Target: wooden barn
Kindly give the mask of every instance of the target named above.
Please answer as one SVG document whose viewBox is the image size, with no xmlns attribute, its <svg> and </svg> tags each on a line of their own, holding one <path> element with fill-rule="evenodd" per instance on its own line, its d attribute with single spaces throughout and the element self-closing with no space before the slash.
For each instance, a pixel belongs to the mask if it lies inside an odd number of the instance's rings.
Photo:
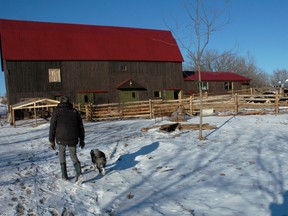
<svg viewBox="0 0 288 216">
<path fill-rule="evenodd" d="M 184 84 L 182 73 L 182 65 L 183 59 L 178 46 L 170 31 L 134 28 L 54 23 L 0 19 L 0 31 L 2 70 L 5 76 L 6 90 L 9 106 L 29 98 L 43 98 L 56 99 L 63 95 L 68 95 L 73 102 L 90 103 L 96 104 L 161 98 L 166 99 L 177 99 L 181 95 Z"/>
<path fill-rule="evenodd" d="M 229 72 L 209 72 L 203 71 L 202 73 L 201 71 L 202 89 L 203 91 L 212 94 L 224 94 L 229 92 L 230 93 L 234 91 L 236 92 L 242 90 L 244 90 L 250 88 L 250 79 L 241 75 L 235 73 Z M 183 71 L 183 74 L 185 82 L 185 87 L 184 87 L 186 96 L 187 95 L 195 94 L 199 93 L 198 80 L 199 80 L 198 73 L 194 71 Z"/>
</svg>

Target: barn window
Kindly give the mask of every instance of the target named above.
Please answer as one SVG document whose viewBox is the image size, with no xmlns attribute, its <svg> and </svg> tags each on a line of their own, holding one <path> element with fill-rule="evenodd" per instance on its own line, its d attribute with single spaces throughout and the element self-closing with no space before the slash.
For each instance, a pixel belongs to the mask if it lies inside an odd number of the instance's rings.
<svg viewBox="0 0 288 216">
<path fill-rule="evenodd" d="M 120 70 L 123 71 L 127 71 L 127 65 L 121 65 Z"/>
<path fill-rule="evenodd" d="M 161 98 L 161 91 L 154 91 L 154 98 Z"/>
<path fill-rule="evenodd" d="M 61 82 L 61 78 L 60 69 L 48 69 L 49 76 L 49 80 L 50 84 L 52 82 Z"/>
<path fill-rule="evenodd" d="M 132 98 L 136 98 L 136 93 L 134 92 L 132 92 Z"/>
<path fill-rule="evenodd" d="M 208 82 L 202 82 L 201 85 L 201 89 L 204 90 L 208 90 L 209 89 Z"/>
<path fill-rule="evenodd" d="M 232 82 L 224 82 L 224 89 L 227 90 L 232 90 Z"/>
</svg>

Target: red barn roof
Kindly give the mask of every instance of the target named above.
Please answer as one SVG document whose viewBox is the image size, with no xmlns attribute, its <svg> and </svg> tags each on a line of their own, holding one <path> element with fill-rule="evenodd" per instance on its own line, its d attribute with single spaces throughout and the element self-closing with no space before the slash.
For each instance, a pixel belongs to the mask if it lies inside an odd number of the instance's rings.
<svg viewBox="0 0 288 216">
<path fill-rule="evenodd" d="M 213 82 L 222 81 L 232 81 L 244 82 L 252 80 L 248 78 L 238 74 L 230 72 L 203 72 L 205 71 L 201 72 L 201 80 L 204 81 L 215 81 Z M 195 72 L 185 78 L 183 79 L 186 81 L 198 81 L 198 74 L 199 73 Z"/>
<path fill-rule="evenodd" d="M 170 31 L 120 27 L 113 27 L 75 24 L 67 24 L 40 22 L 7 20 L 5 19 L 0 19 L 0 34 L 2 54 L 2 59 L 7 60 L 115 60 L 138 61 L 163 61 L 182 62 L 183 58 L 181 54 L 178 46 Z"/>
<path fill-rule="evenodd" d="M 128 89 L 133 90 L 131 89 L 138 90 L 147 90 L 147 89 L 143 87 L 143 86 L 131 79 L 128 79 L 124 81 L 115 87 L 118 89 Z"/>
</svg>

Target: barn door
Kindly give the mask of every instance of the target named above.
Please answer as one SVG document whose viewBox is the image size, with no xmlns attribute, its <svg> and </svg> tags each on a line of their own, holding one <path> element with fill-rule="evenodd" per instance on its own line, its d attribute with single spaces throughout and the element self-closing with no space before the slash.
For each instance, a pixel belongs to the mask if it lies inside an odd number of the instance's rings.
<svg viewBox="0 0 288 216">
<path fill-rule="evenodd" d="M 122 103 L 134 101 L 139 101 L 139 91 L 120 91 L 119 94 L 120 102 Z"/>
<path fill-rule="evenodd" d="M 164 99 L 167 100 L 173 100 L 181 98 L 181 91 L 179 90 L 165 90 Z"/>
</svg>

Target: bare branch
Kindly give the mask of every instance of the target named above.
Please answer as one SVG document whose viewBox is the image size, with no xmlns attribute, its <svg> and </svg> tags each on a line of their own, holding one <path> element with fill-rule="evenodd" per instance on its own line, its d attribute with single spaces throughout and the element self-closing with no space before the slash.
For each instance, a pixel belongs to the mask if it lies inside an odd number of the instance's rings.
<svg viewBox="0 0 288 216">
<path fill-rule="evenodd" d="M 173 34 L 178 37 L 178 41 L 183 49 L 185 49 L 190 60 L 191 59 L 196 67 L 198 74 L 198 85 L 200 96 L 200 122 L 199 139 L 203 139 L 202 132 L 202 89 L 201 66 L 201 62 L 203 54 L 210 40 L 211 34 L 221 29 L 227 22 L 223 22 L 217 23 L 218 19 L 222 17 L 222 15 L 220 16 L 211 10 L 209 10 L 204 3 L 204 0 L 194 0 L 194 5 L 186 3 L 185 6 L 188 16 L 189 20 L 189 24 L 185 26 L 185 30 L 189 34 L 188 37 L 183 40 L 183 35 L 181 39 L 178 34 Z M 187 45 L 187 38 L 193 46 Z"/>
</svg>

